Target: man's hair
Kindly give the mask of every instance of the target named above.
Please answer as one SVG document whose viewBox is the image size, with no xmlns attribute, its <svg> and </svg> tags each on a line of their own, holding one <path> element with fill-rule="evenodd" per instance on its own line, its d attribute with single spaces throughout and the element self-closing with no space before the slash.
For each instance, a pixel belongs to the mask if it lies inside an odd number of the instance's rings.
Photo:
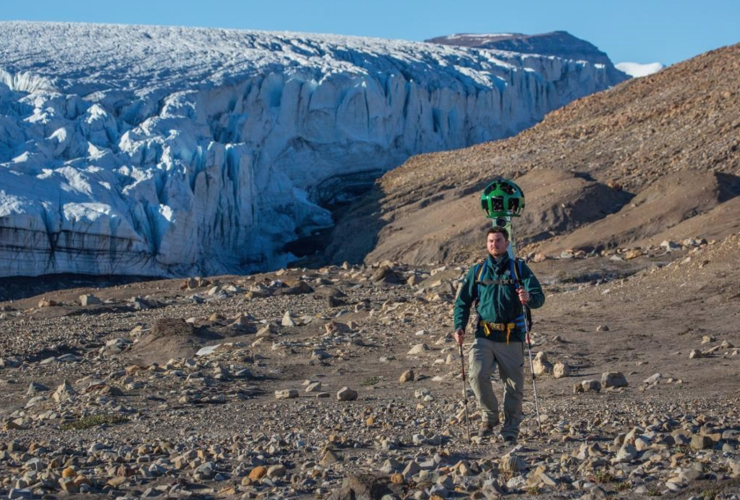
<svg viewBox="0 0 740 500">
<path fill-rule="evenodd" d="M 508 241 L 509 240 L 509 236 L 508 232 L 504 227 L 498 226 L 494 226 L 490 228 L 489 228 L 486 234 L 486 238 L 491 234 L 496 234 L 498 233 L 503 234 L 504 238 Z"/>
</svg>

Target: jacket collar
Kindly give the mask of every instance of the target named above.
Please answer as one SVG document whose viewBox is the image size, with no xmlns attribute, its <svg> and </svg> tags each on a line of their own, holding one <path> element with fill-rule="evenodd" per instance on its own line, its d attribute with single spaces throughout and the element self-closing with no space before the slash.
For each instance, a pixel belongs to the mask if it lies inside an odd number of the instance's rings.
<svg viewBox="0 0 740 500">
<path fill-rule="evenodd" d="M 509 269 L 509 263 L 510 259 L 508 251 L 500 260 L 497 264 L 496 260 L 489 254 L 487 257 L 488 264 L 492 269 L 496 270 L 497 274 L 502 274 L 505 270 Z"/>
</svg>

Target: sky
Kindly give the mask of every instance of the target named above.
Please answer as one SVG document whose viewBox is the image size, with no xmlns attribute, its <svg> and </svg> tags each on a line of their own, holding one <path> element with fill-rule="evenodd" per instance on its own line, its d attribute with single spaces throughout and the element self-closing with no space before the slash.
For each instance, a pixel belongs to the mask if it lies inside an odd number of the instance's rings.
<svg viewBox="0 0 740 500">
<path fill-rule="evenodd" d="M 340 34 L 420 41 L 437 36 L 458 33 L 519 33 L 532 34 L 563 30 L 592 43 L 608 54 L 614 63 L 627 62 L 673 64 L 712 49 L 740 42 L 740 0 L 579 0 L 530 0 L 518 2 L 514 0 L 376 0 L 370 1 L 348 0 L 221 0 L 217 1 L 167 0 L 131 0 L 110 2 L 98 0 L 27 0 L 2 2 L 0 20 L 53 21 L 189 26 Z"/>
</svg>

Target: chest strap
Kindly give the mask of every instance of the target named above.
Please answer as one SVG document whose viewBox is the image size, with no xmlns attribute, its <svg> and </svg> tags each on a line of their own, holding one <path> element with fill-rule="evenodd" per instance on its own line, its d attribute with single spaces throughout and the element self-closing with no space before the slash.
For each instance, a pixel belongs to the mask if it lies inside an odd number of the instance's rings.
<svg viewBox="0 0 740 500">
<path fill-rule="evenodd" d="M 482 280 L 481 279 L 480 284 L 485 286 L 496 285 L 515 285 L 516 281 L 512 279 L 508 279 L 502 278 L 503 279 L 489 280 Z"/>
</svg>

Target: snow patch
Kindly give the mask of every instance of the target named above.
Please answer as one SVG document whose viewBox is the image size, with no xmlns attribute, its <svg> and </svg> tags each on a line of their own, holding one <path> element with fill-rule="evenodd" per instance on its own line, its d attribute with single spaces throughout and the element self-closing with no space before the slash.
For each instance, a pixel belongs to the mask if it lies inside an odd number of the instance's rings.
<svg viewBox="0 0 740 500">
<path fill-rule="evenodd" d="M 666 67 L 662 64 L 657 62 L 653 63 L 644 64 L 629 62 L 623 62 L 615 65 L 617 69 L 635 78 L 647 76 L 656 73 Z"/>
</svg>

